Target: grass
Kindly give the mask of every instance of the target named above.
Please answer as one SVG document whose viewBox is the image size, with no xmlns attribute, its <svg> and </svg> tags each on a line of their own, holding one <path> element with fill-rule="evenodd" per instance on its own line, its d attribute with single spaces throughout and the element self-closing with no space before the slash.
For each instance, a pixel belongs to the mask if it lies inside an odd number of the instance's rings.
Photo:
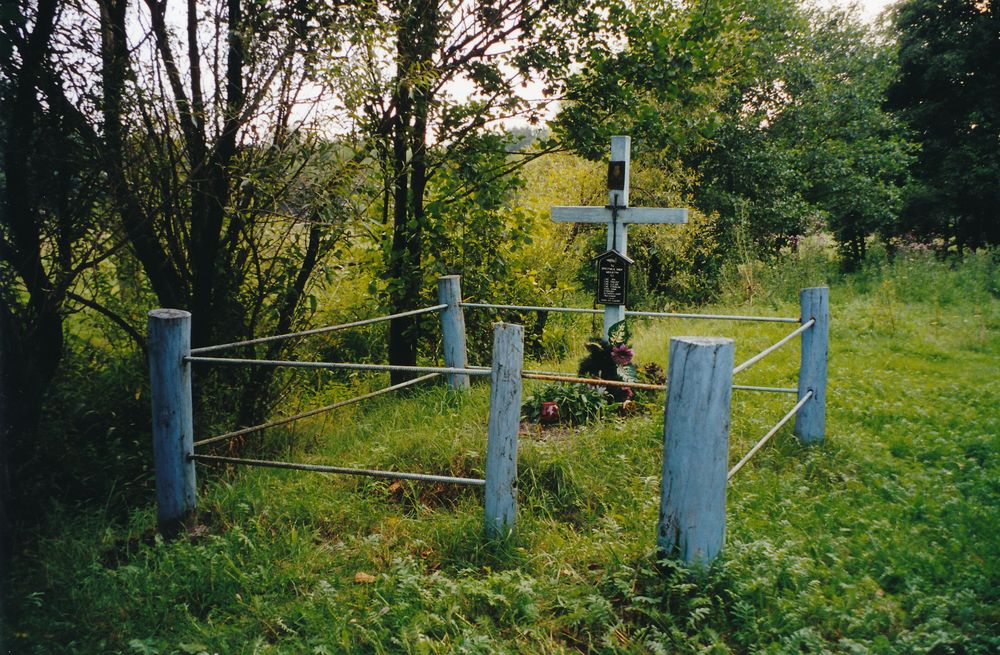
<svg viewBox="0 0 1000 655">
<path fill-rule="evenodd" d="M 826 442 L 804 449 L 785 427 L 735 478 L 729 488 L 727 544 L 722 558 L 705 574 L 654 557 L 663 412 L 522 438 L 519 460 L 519 530 L 508 542 L 490 544 L 481 540 L 481 495 L 472 489 L 250 469 L 223 471 L 199 467 L 200 528 L 187 539 L 166 543 L 152 536 L 153 506 L 134 507 L 126 522 L 108 508 L 57 506 L 15 563 L 14 596 L 6 649 L 26 653 L 562 653 L 994 653 L 1000 651 L 1000 375 L 1000 271 L 987 254 L 954 266 L 916 257 L 830 281 L 833 314 Z M 488 390 L 480 384 L 464 397 L 433 386 L 406 397 L 385 397 L 297 427 L 288 452 L 296 460 L 474 476 L 483 475 Z M 664 362 L 670 334 L 729 334 L 737 339 L 737 362 L 778 339 L 793 325 L 646 322 L 636 328 L 636 358 Z M 822 282 L 829 269 L 806 260 L 771 272 L 752 298 L 733 296 L 708 309 L 796 316 L 795 288 Z M 735 392 L 731 438 L 733 463 L 790 407 L 790 397 Z M 740 375 L 740 383 L 794 386 L 797 348 L 792 344 Z"/>
</svg>

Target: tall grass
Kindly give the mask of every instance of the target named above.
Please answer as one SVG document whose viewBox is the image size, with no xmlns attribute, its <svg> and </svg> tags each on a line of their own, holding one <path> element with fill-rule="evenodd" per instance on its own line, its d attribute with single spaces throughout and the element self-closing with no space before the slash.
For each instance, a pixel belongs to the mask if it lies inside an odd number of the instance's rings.
<svg viewBox="0 0 1000 655">
<path fill-rule="evenodd" d="M 24 653 L 495 653 L 499 652 L 746 653 L 994 653 L 1000 651 L 1000 466 L 997 455 L 1000 444 L 1000 323 L 998 262 L 986 253 L 956 264 L 908 254 L 845 278 L 809 252 L 779 268 L 761 269 L 753 297 L 731 288 L 716 308 L 796 316 L 798 287 L 831 283 L 832 319 L 827 441 L 804 449 L 786 428 L 735 477 L 729 489 L 727 543 L 723 556 L 707 574 L 694 573 L 654 555 L 662 445 L 662 411 L 570 430 L 522 436 L 519 464 L 519 530 L 509 541 L 491 544 L 481 540 L 481 497 L 478 490 L 263 470 L 199 470 L 200 525 L 186 538 L 168 544 L 152 536 L 153 506 L 134 507 L 125 520 L 111 510 L 63 506 L 55 511 L 15 562 L 15 600 L 5 647 Z M 282 447 L 296 460 L 476 476 L 483 473 L 488 390 L 479 384 L 464 396 L 433 386 L 407 397 L 383 398 L 298 426 Z M 739 361 L 784 335 L 788 325 L 644 321 L 635 326 L 637 359 L 665 363 L 669 336 L 684 333 L 733 335 Z M 737 460 L 788 408 L 790 397 L 735 392 L 730 459 Z M 740 376 L 739 383 L 793 386 L 798 350 L 792 343 Z"/>
</svg>

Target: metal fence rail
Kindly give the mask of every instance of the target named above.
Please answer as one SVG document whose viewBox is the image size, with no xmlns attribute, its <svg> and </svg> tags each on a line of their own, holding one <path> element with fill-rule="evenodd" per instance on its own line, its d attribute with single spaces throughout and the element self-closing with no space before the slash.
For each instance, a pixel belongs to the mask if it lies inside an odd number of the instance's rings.
<svg viewBox="0 0 1000 655">
<path fill-rule="evenodd" d="M 330 411 L 381 395 L 426 381 L 437 377 L 439 373 L 433 373 L 398 384 L 394 385 L 352 398 L 278 419 L 254 426 L 243 428 L 214 437 L 194 442 L 193 447 L 203 446 L 271 428 Z"/>
<path fill-rule="evenodd" d="M 223 364 L 230 365 L 252 365 L 265 366 L 339 370 L 402 371 L 420 373 L 459 374 L 474 376 L 485 376 L 490 375 L 490 370 L 466 368 L 371 364 L 297 361 L 293 360 L 273 360 L 230 358 L 204 357 L 184 357 L 183 361 L 193 363 Z"/>
<path fill-rule="evenodd" d="M 816 323 L 815 319 L 811 319 L 790 333 L 774 344 L 734 368 L 733 373 L 734 375 L 748 368 L 791 340 L 811 327 Z"/>
<path fill-rule="evenodd" d="M 542 380 L 611 386 L 626 386 L 639 389 L 666 390 L 666 385 L 612 381 L 595 378 L 588 378 L 563 372 L 556 372 L 532 370 L 522 371 L 522 378 Z M 733 390 L 777 393 L 794 394 L 798 392 L 797 388 L 776 387 L 749 385 L 732 385 Z M 482 367 L 472 367 L 477 369 Z"/>
<path fill-rule="evenodd" d="M 795 388 L 769 387 L 765 386 L 745 385 L 732 385 L 733 390 L 781 393 L 795 394 L 799 391 Z"/>
<path fill-rule="evenodd" d="M 455 484 L 470 486 L 485 486 L 485 479 L 457 477 L 368 469 L 342 467 L 264 460 L 197 454 L 190 454 L 187 458 L 191 461 L 207 463 L 224 463 L 269 468 L 307 471 L 324 473 L 353 475 L 391 479 L 398 479 Z"/>
<path fill-rule="evenodd" d="M 414 310 L 368 319 L 292 333 L 262 337 L 243 341 L 196 348 L 190 351 L 193 355 L 244 346 L 253 345 L 297 337 L 313 335 L 373 324 L 399 318 L 429 313 L 447 308 L 448 304 L 441 304 L 430 307 Z"/>
<path fill-rule="evenodd" d="M 799 318 L 733 315 L 660 312 L 632 311 L 624 311 L 625 316 L 629 316 L 653 318 L 673 318 L 707 320 L 755 321 L 766 322 L 799 323 Z M 461 307 L 503 310 L 567 313 L 603 314 L 605 310 L 586 308 L 568 308 L 564 307 L 507 305 L 463 302 Z"/>
<path fill-rule="evenodd" d="M 671 318 L 713 320 L 746 321 L 767 322 L 798 323 L 799 318 L 783 317 L 749 316 L 743 315 L 726 315 L 683 313 L 659 312 L 631 311 L 627 310 L 623 313 L 627 316 L 658 318 Z"/>
<path fill-rule="evenodd" d="M 751 449 L 727 474 L 727 481 L 733 477 L 770 439 L 785 423 L 798 413 L 798 411 L 813 397 L 813 391 L 808 391 L 803 396 L 789 412 L 779 420 L 775 426 L 760 440 Z"/>
<path fill-rule="evenodd" d="M 569 382 L 594 386 L 617 387 L 650 390 L 665 390 L 667 386 L 652 384 L 627 382 L 594 378 L 585 378 L 569 376 L 553 375 L 544 375 L 529 373 L 522 373 L 521 377 L 525 379 L 529 379 L 562 382 Z"/>
<path fill-rule="evenodd" d="M 521 311 L 532 311 L 562 313 L 604 314 L 602 310 L 587 308 L 573 308 L 542 306 L 498 305 L 500 304 L 474 303 L 463 302 L 459 305 L 464 308 L 474 308 Z"/>
</svg>

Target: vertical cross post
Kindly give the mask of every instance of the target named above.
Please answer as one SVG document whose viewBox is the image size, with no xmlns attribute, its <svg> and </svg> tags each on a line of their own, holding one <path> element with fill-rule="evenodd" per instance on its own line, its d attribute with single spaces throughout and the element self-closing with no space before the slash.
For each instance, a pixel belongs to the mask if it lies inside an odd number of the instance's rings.
<svg viewBox="0 0 1000 655">
<path fill-rule="evenodd" d="M 799 401 L 810 391 L 814 394 L 802 407 L 796 416 L 793 432 L 803 444 L 820 443 L 825 437 L 825 401 L 828 366 L 829 340 L 829 289 L 825 287 L 801 289 L 800 294 L 800 322 L 804 323 L 811 319 L 815 319 L 815 324 L 801 334 L 801 356 L 798 389 Z"/>
<path fill-rule="evenodd" d="M 624 188 L 620 190 L 608 190 L 608 206 L 624 209 L 628 208 L 629 202 L 630 180 L 630 162 L 631 140 L 629 136 L 612 136 L 611 141 L 611 163 L 624 162 Z M 619 214 L 613 224 L 608 224 L 607 243 L 607 250 L 614 250 L 627 257 L 627 225 L 624 221 L 625 217 L 623 211 L 613 210 L 615 214 Z M 625 305 L 605 305 L 603 333 L 607 339 L 610 327 L 624 319 L 626 309 Z"/>
<path fill-rule="evenodd" d="M 707 567 L 719 553 L 724 543 L 728 447 L 734 343 L 731 339 L 711 337 L 675 337 L 670 340 L 668 381 L 665 411 L 661 501 L 657 531 L 657 546 L 667 556 L 679 558 L 689 565 Z"/>
<path fill-rule="evenodd" d="M 521 403 L 523 352 L 523 327 L 518 325 L 498 323 L 494 327 L 493 350 L 485 482 L 485 530 L 487 538 L 502 538 L 514 529 L 516 517 L 516 490 L 518 437 Z"/>
<path fill-rule="evenodd" d="M 466 333 L 460 282 L 461 277 L 457 275 L 439 276 L 438 283 L 438 293 L 439 303 L 448 305 L 441 313 L 441 323 L 445 366 L 451 368 L 466 368 L 468 363 L 467 356 Z M 464 390 L 469 388 L 470 384 L 469 376 L 462 374 L 448 374 L 448 384 L 451 389 Z"/>
<path fill-rule="evenodd" d="M 187 311 L 172 309 L 156 309 L 148 313 L 148 352 L 152 406 L 152 426 L 158 530 L 167 537 L 176 535 L 196 506 L 195 463 L 187 458 L 193 451 L 193 417 L 190 364 L 184 360 L 190 353 L 191 314 Z"/>
</svg>

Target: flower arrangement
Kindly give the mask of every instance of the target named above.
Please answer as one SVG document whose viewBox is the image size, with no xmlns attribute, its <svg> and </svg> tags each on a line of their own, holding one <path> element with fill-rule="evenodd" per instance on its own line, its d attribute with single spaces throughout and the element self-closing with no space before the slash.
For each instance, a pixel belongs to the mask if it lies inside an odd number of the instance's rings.
<svg viewBox="0 0 1000 655">
<path fill-rule="evenodd" d="M 598 386 L 559 383 L 540 388 L 527 398 L 522 410 L 526 419 L 548 425 L 559 423 L 579 424 L 602 418 L 613 411 L 622 416 L 634 415 L 643 409 L 636 401 L 633 389 L 627 386 Z M 629 344 L 630 334 L 627 324 L 623 321 L 611 326 L 607 339 L 596 337 L 586 343 L 587 355 L 579 362 L 578 373 L 583 377 L 630 383 L 641 379 L 656 383 L 663 383 L 663 369 L 653 362 L 638 369 L 634 363 L 635 351 Z"/>
<path fill-rule="evenodd" d="M 579 364 L 579 375 L 586 377 L 595 377 L 611 381 L 638 382 L 636 367 L 632 364 L 635 352 L 627 343 L 630 337 L 630 332 L 625 320 L 613 325 L 609 330 L 607 339 L 596 338 L 585 344 L 589 354 Z M 631 387 L 608 387 L 608 392 L 617 403 L 631 399 L 634 395 Z"/>
</svg>

